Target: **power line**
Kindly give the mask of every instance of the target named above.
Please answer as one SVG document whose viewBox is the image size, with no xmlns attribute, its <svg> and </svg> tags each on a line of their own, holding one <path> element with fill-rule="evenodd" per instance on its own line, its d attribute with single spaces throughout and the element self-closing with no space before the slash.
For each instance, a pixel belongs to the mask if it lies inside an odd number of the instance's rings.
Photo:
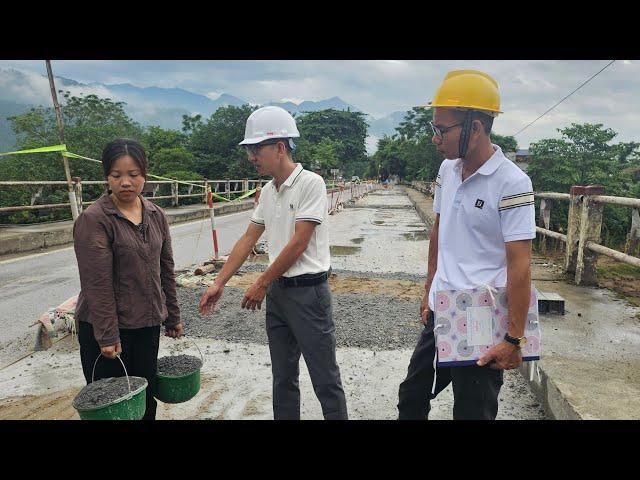
<svg viewBox="0 0 640 480">
<path fill-rule="evenodd" d="M 515 137 L 523 131 L 552 110 L 565 100 L 576 92 L 608 67 L 616 61 L 613 60 L 596 73 L 580 85 L 574 90 L 546 111 L 515 134 L 512 136 Z"/>
</svg>

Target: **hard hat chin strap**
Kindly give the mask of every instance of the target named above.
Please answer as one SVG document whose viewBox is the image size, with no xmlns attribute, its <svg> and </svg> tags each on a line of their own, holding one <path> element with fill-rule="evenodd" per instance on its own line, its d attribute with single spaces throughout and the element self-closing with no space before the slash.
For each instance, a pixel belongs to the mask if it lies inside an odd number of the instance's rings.
<svg viewBox="0 0 640 480">
<path fill-rule="evenodd" d="M 461 131 L 459 142 L 459 158 L 464 158 L 467 152 L 468 148 L 469 140 L 471 132 L 472 116 L 472 111 L 468 110 L 465 115 Z"/>
<path fill-rule="evenodd" d="M 289 137 L 288 142 L 292 152 L 296 152 L 295 151 L 297 147 L 293 141 L 293 139 Z"/>
</svg>

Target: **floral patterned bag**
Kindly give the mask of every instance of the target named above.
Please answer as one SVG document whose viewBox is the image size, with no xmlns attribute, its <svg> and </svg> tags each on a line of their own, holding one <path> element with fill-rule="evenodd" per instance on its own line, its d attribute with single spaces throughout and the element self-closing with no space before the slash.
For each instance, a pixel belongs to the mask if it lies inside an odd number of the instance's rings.
<svg viewBox="0 0 640 480">
<path fill-rule="evenodd" d="M 502 341 L 508 328 L 508 312 L 506 287 L 497 288 L 485 286 L 468 290 L 445 290 L 436 292 L 434 317 L 438 366 L 458 366 L 473 365 L 488 350 Z M 539 326 L 537 292 L 532 284 L 530 304 L 525 327 L 526 343 L 522 350 L 523 361 L 534 361 L 540 359 L 541 341 L 541 334 Z"/>
</svg>

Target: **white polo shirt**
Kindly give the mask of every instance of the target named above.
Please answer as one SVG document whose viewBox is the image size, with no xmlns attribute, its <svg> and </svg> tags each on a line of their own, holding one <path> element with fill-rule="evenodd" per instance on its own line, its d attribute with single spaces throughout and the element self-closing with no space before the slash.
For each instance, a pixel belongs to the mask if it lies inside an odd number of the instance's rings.
<svg viewBox="0 0 640 480">
<path fill-rule="evenodd" d="M 254 210 L 251 221 L 259 225 L 264 225 L 270 264 L 272 264 L 294 235 L 296 221 L 311 221 L 317 223 L 307 247 L 290 269 L 282 275 L 288 277 L 329 271 L 330 266 L 330 253 L 326 221 L 328 213 L 326 186 L 322 177 L 305 169 L 298 163 L 295 169 L 277 191 L 273 179 L 263 187 L 258 205 Z"/>
<path fill-rule="evenodd" d="M 434 197 L 434 211 L 440 215 L 439 225 L 437 269 L 432 284 L 429 297 L 429 307 L 434 309 L 436 291 L 451 289 L 470 289 L 485 285 L 505 287 L 507 279 L 506 242 L 536 238 L 534 197 L 531 180 L 517 165 L 506 158 L 498 146 L 493 145 L 495 152 L 475 173 L 462 182 L 462 163 L 460 159 L 443 161 L 437 175 Z"/>
</svg>

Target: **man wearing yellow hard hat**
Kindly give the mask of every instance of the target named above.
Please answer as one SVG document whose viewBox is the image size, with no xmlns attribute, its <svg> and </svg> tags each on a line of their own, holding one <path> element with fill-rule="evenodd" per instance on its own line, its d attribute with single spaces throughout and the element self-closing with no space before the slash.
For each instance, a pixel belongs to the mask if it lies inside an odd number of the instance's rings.
<svg viewBox="0 0 640 480">
<path fill-rule="evenodd" d="M 522 361 L 521 347 L 526 343 L 525 326 L 530 299 L 531 277 L 530 271 L 531 241 L 536 235 L 532 183 L 528 176 L 506 157 L 497 145 L 492 144 L 490 134 L 494 118 L 501 113 L 498 83 L 490 76 L 476 70 L 458 70 L 447 73 L 430 106 L 434 109 L 432 122 L 433 142 L 445 158 L 440 167 L 436 182 L 434 197 L 435 222 L 431 233 L 428 257 L 428 273 L 420 311 L 424 328 L 409 364 L 407 376 L 399 388 L 399 419 L 424 419 L 428 417 L 431 400 L 452 382 L 454 396 L 453 419 L 495 419 L 498 409 L 498 397 L 503 381 L 503 370 L 518 368 Z M 437 350 L 434 328 L 435 293 L 446 290 L 464 290 L 482 287 L 506 287 L 508 299 L 508 333 L 475 362 L 461 362 L 464 366 L 437 367 Z"/>
</svg>

